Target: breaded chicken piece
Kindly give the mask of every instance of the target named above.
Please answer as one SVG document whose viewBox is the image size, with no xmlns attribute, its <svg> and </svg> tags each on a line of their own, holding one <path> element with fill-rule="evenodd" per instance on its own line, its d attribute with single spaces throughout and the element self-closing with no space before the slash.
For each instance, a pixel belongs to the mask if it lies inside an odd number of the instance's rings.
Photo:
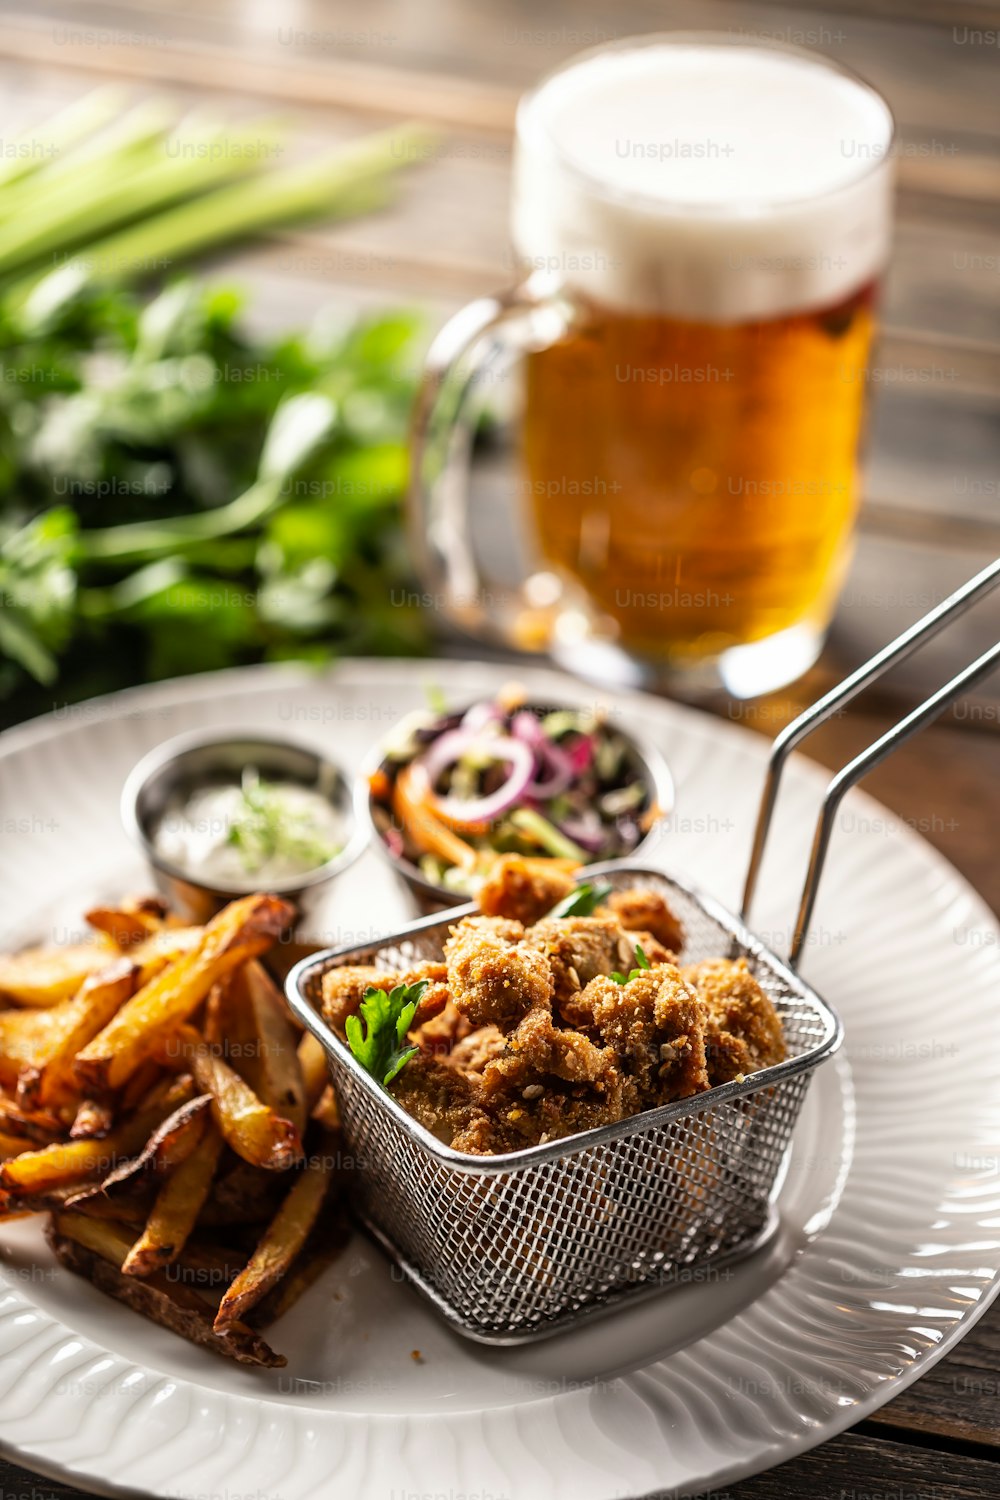
<svg viewBox="0 0 1000 1500">
<path fill-rule="evenodd" d="M 322 983 L 322 1013 L 327 1022 L 338 1031 L 343 1032 L 347 1018 L 357 1012 L 368 988 L 390 989 L 398 980 L 396 976 L 370 966 L 345 966 L 331 969 L 324 975 Z"/>
<path fill-rule="evenodd" d="M 488 1095 L 504 1088 L 520 1089 L 546 1078 L 556 1078 L 571 1083 L 592 1086 L 602 1096 L 613 1083 L 617 1059 L 609 1047 L 599 1047 L 578 1031 L 558 1028 L 548 1007 L 537 1007 L 529 1012 L 509 1035 L 503 1052 L 487 1064 L 483 1072 L 484 1089 Z"/>
<path fill-rule="evenodd" d="M 429 1054 L 417 1053 L 400 1071 L 389 1088 L 393 1098 L 422 1125 L 444 1144 L 451 1144 L 456 1134 L 468 1128 L 475 1116 L 482 1113 L 481 1104 L 482 1088 L 477 1080 Z"/>
<path fill-rule="evenodd" d="M 525 942 L 546 956 L 551 967 L 554 984 L 555 1006 L 559 1010 L 594 978 L 619 970 L 627 972 L 634 962 L 634 941 L 624 934 L 617 921 L 609 917 L 594 916 L 545 919 L 529 929 Z"/>
<path fill-rule="evenodd" d="M 506 1037 L 494 1026 L 490 1025 L 473 1031 L 469 1030 L 451 1049 L 447 1057 L 448 1064 L 467 1072 L 481 1074 L 488 1063 L 503 1052 L 506 1046 Z M 462 1016 L 467 1028 L 469 1023 Z"/>
<path fill-rule="evenodd" d="M 449 998 L 440 1012 L 421 1024 L 419 1019 L 420 1013 L 418 1009 L 417 1023 L 409 1032 L 409 1039 L 427 1053 L 437 1056 L 445 1056 L 473 1030 L 471 1024 Z"/>
<path fill-rule="evenodd" d="M 324 976 L 322 984 L 322 1012 L 328 1023 L 341 1032 L 345 1031 L 346 1019 L 358 1012 L 367 989 L 371 987 L 388 992 L 400 984 L 411 985 L 423 979 L 428 982 L 414 1018 L 414 1027 L 419 1026 L 443 1010 L 449 999 L 446 965 L 439 960 L 420 963 L 400 973 L 391 973 L 369 966 L 346 966 L 329 970 Z"/>
<path fill-rule="evenodd" d="M 499 918 L 466 918 L 453 927 L 445 948 L 450 991 L 456 1005 L 475 1028 L 491 1024 L 508 1032 L 530 1009 L 550 1004 L 553 988 L 552 973 L 543 953 L 521 940 L 524 930 L 521 924 Z"/>
<path fill-rule="evenodd" d="M 602 1099 L 588 1092 L 575 1091 L 566 1085 L 543 1090 L 542 1096 L 525 1099 L 516 1094 L 499 1096 L 491 1102 L 489 1110 L 473 1112 L 467 1125 L 453 1137 L 451 1144 L 455 1149 L 478 1155 L 515 1151 L 546 1142 L 556 1140 L 618 1121 L 637 1110 L 624 1086 L 621 1095 L 614 1099 Z"/>
<path fill-rule="evenodd" d="M 620 1058 L 623 1069 L 635 1082 L 643 1109 L 700 1093 L 709 1087 L 705 1047 L 705 1012 L 694 990 L 685 982 L 676 966 L 665 964 L 648 969 L 622 985 L 609 978 L 596 977 L 576 1000 L 577 1014 L 588 1015 L 591 1032 Z"/>
<path fill-rule="evenodd" d="M 611 893 L 607 905 L 622 927 L 629 931 L 653 937 L 663 948 L 676 955 L 682 951 L 684 940 L 683 926 L 660 893 L 647 889 L 635 888 Z"/>
<path fill-rule="evenodd" d="M 500 858 L 493 867 L 488 878 L 481 886 L 478 893 L 479 906 L 485 915 L 516 919 L 528 926 L 540 920 L 573 890 L 575 883 L 573 877 L 554 865 L 553 861 L 539 858 L 531 859 L 514 853 Z"/>
<path fill-rule="evenodd" d="M 684 967 L 681 972 L 686 981 L 696 989 L 706 1011 L 706 1051 L 710 1084 L 717 1085 L 777 1063 L 785 1059 L 786 1051 L 780 1018 L 770 998 L 757 982 L 743 958 L 738 960 L 712 959 Z"/>
</svg>

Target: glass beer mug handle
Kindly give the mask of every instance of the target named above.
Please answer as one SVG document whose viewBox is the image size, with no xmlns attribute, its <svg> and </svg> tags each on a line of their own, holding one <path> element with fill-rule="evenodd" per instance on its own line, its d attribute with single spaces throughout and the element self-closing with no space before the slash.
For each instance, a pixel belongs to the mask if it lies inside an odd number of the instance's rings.
<svg viewBox="0 0 1000 1500">
<path fill-rule="evenodd" d="M 470 303 L 448 321 L 431 344 L 417 396 L 412 433 L 409 514 L 411 543 L 423 584 L 433 604 L 469 633 L 523 645 L 523 621 L 539 609 L 519 587 L 497 589 L 481 575 L 472 539 L 470 521 L 470 470 L 473 442 L 480 405 L 475 396 L 486 372 L 506 360 L 542 350 L 557 342 L 570 329 L 574 312 L 564 294 L 541 287 L 533 277 L 509 292 Z"/>
</svg>

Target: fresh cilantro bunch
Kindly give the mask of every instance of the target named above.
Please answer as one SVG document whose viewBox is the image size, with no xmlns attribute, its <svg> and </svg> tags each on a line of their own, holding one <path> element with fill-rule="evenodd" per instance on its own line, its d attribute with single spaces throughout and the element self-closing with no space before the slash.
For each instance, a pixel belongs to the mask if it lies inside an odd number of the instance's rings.
<svg viewBox="0 0 1000 1500">
<path fill-rule="evenodd" d="M 389 992 L 369 986 L 361 1003 L 359 1015 L 350 1016 L 346 1023 L 346 1034 L 351 1053 L 384 1089 L 388 1086 L 420 1048 L 406 1042 L 407 1035 L 428 981 L 422 980 L 410 985 L 399 984 Z"/>
</svg>

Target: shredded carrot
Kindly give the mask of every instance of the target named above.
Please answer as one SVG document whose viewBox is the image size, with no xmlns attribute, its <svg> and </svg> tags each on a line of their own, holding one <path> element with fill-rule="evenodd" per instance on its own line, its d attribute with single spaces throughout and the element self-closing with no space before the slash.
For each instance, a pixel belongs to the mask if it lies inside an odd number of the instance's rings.
<svg viewBox="0 0 1000 1500">
<path fill-rule="evenodd" d="M 437 855 L 447 863 L 466 870 L 474 870 L 478 861 L 477 851 L 454 833 L 440 820 L 430 803 L 426 778 L 419 774 L 415 775 L 413 765 L 407 765 L 397 774 L 393 792 L 393 809 L 403 830 L 420 850 Z"/>
</svg>

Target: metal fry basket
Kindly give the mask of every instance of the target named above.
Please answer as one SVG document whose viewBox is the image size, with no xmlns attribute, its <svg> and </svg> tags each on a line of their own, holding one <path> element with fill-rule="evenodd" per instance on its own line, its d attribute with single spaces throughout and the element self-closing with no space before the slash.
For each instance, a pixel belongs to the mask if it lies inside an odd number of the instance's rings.
<svg viewBox="0 0 1000 1500">
<path fill-rule="evenodd" d="M 784 1061 L 747 1078 L 579 1135 L 502 1155 L 478 1157 L 450 1150 L 413 1119 L 360 1066 L 321 1016 L 322 977 L 337 965 L 360 964 L 394 970 L 440 956 L 451 925 L 477 909 L 472 904 L 415 922 L 378 943 L 321 952 L 299 963 L 287 977 L 291 1009 L 325 1049 L 340 1105 L 345 1141 L 356 1162 L 355 1207 L 368 1230 L 456 1331 L 481 1342 L 507 1344 L 544 1337 L 680 1281 L 700 1279 L 762 1244 L 775 1224 L 773 1203 L 784 1157 L 814 1069 L 839 1047 L 843 1030 L 833 1010 L 733 914 L 672 876 L 623 862 L 587 867 L 616 887 L 645 887 L 660 891 L 685 925 L 684 961 L 742 956 L 780 1014 L 788 1053 Z M 908 631 L 788 727 L 774 742 L 746 884 L 744 917 L 753 894 L 785 759 L 812 729 L 1000 580 L 998 561 Z M 791 965 L 801 953 L 837 805 L 849 786 L 996 664 L 1000 647 L 995 646 L 831 780 L 817 830 L 791 951 Z"/>
<path fill-rule="evenodd" d="M 757 1247 L 770 1230 L 770 1197 L 813 1069 L 840 1044 L 841 1028 L 831 1009 L 729 913 L 657 871 L 616 864 L 590 868 L 616 887 L 646 886 L 661 891 L 686 926 L 685 961 L 712 956 L 744 957 L 781 1014 L 789 1056 L 784 1062 L 757 1075 L 577 1136 L 503 1155 L 476 1157 L 453 1151 L 417 1123 L 363 1069 L 320 1015 L 322 976 L 340 964 L 369 964 L 389 970 L 440 957 L 451 924 L 477 909 L 472 905 L 415 923 L 377 944 L 318 954 L 290 974 L 288 996 L 298 1016 L 325 1047 L 339 1101 L 345 1142 L 356 1162 L 355 1205 L 367 1228 L 454 1327 L 477 1340 L 506 1343 L 552 1334 L 595 1312 Z"/>
</svg>

